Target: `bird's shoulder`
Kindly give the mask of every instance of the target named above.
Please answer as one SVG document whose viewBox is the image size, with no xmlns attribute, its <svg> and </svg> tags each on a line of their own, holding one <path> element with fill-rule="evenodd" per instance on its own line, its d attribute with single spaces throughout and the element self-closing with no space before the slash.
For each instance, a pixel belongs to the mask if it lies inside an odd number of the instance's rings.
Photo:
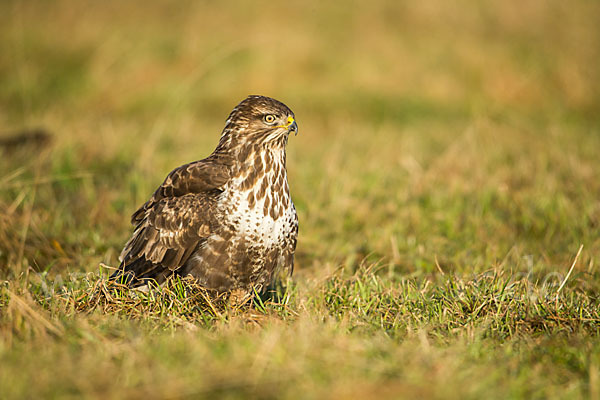
<svg viewBox="0 0 600 400">
<path fill-rule="evenodd" d="M 221 162 L 213 157 L 210 157 L 205 159 L 185 164 L 171 171 L 167 176 L 163 182 L 155 191 L 148 201 L 141 206 L 132 216 L 131 220 L 132 224 L 137 225 L 149 210 L 157 206 L 162 199 L 179 198 L 188 195 L 195 195 L 189 198 L 198 200 L 204 197 L 212 197 L 220 193 L 231 178 L 231 171 L 229 166 L 225 163 Z M 181 204 L 189 204 L 189 200 L 187 199 Z"/>
</svg>

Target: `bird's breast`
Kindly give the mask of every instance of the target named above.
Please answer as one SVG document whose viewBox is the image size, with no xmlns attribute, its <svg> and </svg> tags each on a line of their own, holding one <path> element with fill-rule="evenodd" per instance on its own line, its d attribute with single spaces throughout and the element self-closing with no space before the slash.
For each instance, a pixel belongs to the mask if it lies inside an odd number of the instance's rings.
<svg viewBox="0 0 600 400">
<path fill-rule="evenodd" d="M 256 178 L 252 185 L 246 184 L 243 176 L 234 182 L 223 194 L 224 198 L 222 202 L 227 208 L 223 214 L 226 218 L 226 224 L 236 237 L 241 238 L 253 247 L 261 247 L 268 248 L 281 244 L 294 228 L 293 224 L 295 220 L 295 209 L 290 196 L 285 170 L 281 173 L 275 171 Z"/>
</svg>

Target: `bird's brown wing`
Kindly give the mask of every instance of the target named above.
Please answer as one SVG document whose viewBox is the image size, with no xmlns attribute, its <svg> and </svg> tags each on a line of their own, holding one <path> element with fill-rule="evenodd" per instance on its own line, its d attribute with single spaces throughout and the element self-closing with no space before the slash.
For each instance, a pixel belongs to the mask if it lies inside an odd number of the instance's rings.
<svg viewBox="0 0 600 400">
<path fill-rule="evenodd" d="M 127 243 L 121 254 L 120 258 L 125 269 L 139 259 L 155 264 L 160 264 L 163 268 L 173 271 L 180 267 L 195 249 L 201 240 L 206 238 L 214 228 L 214 213 L 213 209 L 215 201 L 211 196 L 194 194 L 188 194 L 180 197 L 164 198 L 155 203 L 151 208 L 147 209 L 141 218 L 131 238 Z"/>
<path fill-rule="evenodd" d="M 203 240 L 209 236 L 218 223 L 216 216 L 215 206 L 222 187 L 229 178 L 228 170 L 224 167 L 203 160 L 182 166 L 171 172 L 149 200 L 132 215 L 132 222 L 135 226 L 134 233 L 123 249 L 119 258 L 121 262 L 120 269 L 110 278 L 115 279 L 126 273 L 140 282 L 150 279 L 160 280 L 171 272 L 180 268 Z"/>
<path fill-rule="evenodd" d="M 183 165 L 171 171 L 149 200 L 134 213 L 131 218 L 131 223 L 136 226 L 144 216 L 147 210 L 151 208 L 159 201 L 164 198 L 180 197 L 192 193 L 196 194 L 218 190 L 230 180 L 230 171 L 226 166 L 213 162 L 210 158 Z"/>
</svg>

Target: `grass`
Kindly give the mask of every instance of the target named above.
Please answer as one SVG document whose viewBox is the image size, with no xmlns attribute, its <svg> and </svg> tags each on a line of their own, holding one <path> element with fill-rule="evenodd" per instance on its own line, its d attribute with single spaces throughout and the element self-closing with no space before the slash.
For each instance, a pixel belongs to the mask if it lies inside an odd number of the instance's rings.
<svg viewBox="0 0 600 400">
<path fill-rule="evenodd" d="M 516 8 L 502 1 L 411 4 L 376 0 L 365 4 L 272 3 L 120 2 L 86 4 L 70 0 L 44 2 L 9 0 L 0 5 L 0 140 L 24 129 L 45 128 L 52 140 L 0 147 L 0 398 L 165 398 L 169 397 L 280 398 L 600 398 L 600 157 L 600 77 L 595 67 L 600 61 L 599 5 L 594 2 L 531 1 Z M 176 280 L 145 295 L 106 284 L 107 266 L 116 266 L 118 253 L 130 234 L 129 217 L 173 167 L 210 154 L 232 105 L 252 92 L 281 99 L 295 111 L 301 132 L 288 143 L 288 176 L 301 223 L 295 274 L 272 298 L 256 298 L 251 306 L 232 309 L 225 299 L 211 300 L 190 280 Z"/>
</svg>

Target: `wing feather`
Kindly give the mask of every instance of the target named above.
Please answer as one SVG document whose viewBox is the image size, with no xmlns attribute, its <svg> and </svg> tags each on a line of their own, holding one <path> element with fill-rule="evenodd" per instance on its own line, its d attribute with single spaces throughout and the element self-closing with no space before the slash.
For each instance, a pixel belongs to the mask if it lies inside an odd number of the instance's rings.
<svg viewBox="0 0 600 400">
<path fill-rule="evenodd" d="M 144 217 L 146 211 L 154 206 L 163 198 L 178 197 L 192 193 L 200 193 L 218 190 L 230 180 L 230 172 L 226 165 L 214 162 L 211 158 L 202 160 L 183 165 L 171 171 L 149 200 L 143 205 L 132 215 L 131 220 L 132 224 L 137 225 L 140 219 Z"/>
<path fill-rule="evenodd" d="M 178 269 L 200 242 L 208 236 L 213 229 L 215 219 L 213 215 L 214 201 L 208 195 L 188 194 L 180 197 L 164 198 L 159 200 L 153 207 L 148 209 L 140 220 L 132 237 L 126 245 L 121 254 L 120 258 L 125 268 L 135 260 L 142 258 L 154 264 L 160 264 L 172 271 Z"/>
<path fill-rule="evenodd" d="M 146 278 L 154 278 L 179 269 L 187 260 L 200 243 L 207 238 L 217 225 L 218 221 L 215 215 L 215 206 L 223 187 L 229 179 L 229 170 L 224 166 L 214 162 L 210 158 L 181 166 L 171 172 L 149 200 L 132 215 L 132 222 L 135 226 L 134 233 L 123 249 L 119 258 L 121 262 L 120 270 L 113 274 L 113 279 L 129 272 L 140 281 Z"/>
</svg>

